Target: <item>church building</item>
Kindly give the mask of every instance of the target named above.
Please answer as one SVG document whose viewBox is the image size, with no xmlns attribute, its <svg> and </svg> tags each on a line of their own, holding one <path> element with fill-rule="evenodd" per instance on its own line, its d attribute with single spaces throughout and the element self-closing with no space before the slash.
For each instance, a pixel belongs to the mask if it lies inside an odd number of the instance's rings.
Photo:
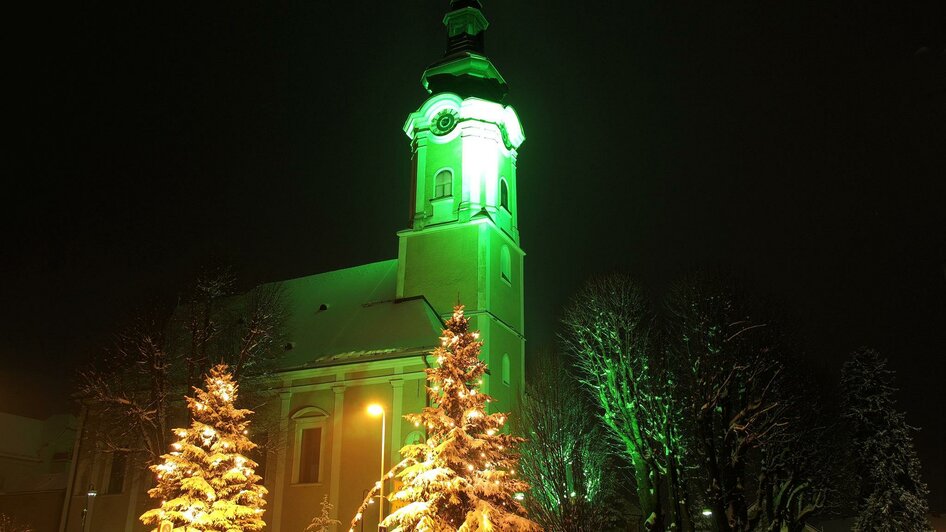
<svg viewBox="0 0 946 532">
<path fill-rule="evenodd" d="M 446 53 L 424 71 L 421 80 L 430 96 L 408 115 L 403 127 L 412 153 L 410 212 L 407 228 L 397 233 L 397 258 L 281 282 L 290 312 L 286 326 L 288 343 L 280 361 L 269 412 L 257 411 L 256 415 L 277 418 L 286 442 L 261 459 L 260 473 L 269 492 L 264 517 L 269 531 L 303 532 L 326 495 L 344 531 L 366 492 L 379 478 L 382 453 L 388 467 L 400 460 L 399 447 L 422 440 L 425 432 L 402 419 L 404 413 L 418 412 L 427 405 L 424 370 L 435 363 L 429 353 L 438 346 L 443 324 L 459 301 L 464 304 L 473 330 L 480 330 L 484 358 L 490 369 L 482 388 L 499 411 L 515 410 L 524 386 L 524 354 L 523 257 L 518 226 L 517 155 L 525 134 L 513 108 L 503 104 L 508 85 L 483 50 L 487 23 L 479 0 L 453 0 L 443 20 L 448 35 Z M 156 503 L 147 497 L 151 472 L 134 470 L 121 460 L 103 456 L 94 461 L 81 460 L 72 476 L 60 529 L 93 531 L 148 530 L 137 518 Z M 377 511 L 365 516 L 364 530 L 377 530 Z M 372 417 L 366 409 L 372 402 L 384 406 L 384 417 Z M 85 487 L 93 483 L 99 492 L 89 508 Z M 82 511 L 89 509 L 83 526 Z"/>
</svg>

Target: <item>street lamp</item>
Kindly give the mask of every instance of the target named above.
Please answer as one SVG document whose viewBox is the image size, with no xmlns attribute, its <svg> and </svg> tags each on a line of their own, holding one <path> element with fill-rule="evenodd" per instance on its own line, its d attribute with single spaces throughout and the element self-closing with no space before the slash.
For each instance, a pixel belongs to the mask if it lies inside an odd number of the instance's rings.
<svg viewBox="0 0 946 532">
<path fill-rule="evenodd" d="M 81 523 L 81 530 L 85 532 L 86 528 L 86 522 L 88 513 L 93 500 L 97 496 L 97 492 L 93 484 L 90 483 L 89 487 L 87 491 L 87 498 L 85 507 L 82 512 Z"/>
<path fill-rule="evenodd" d="M 383 515 L 385 463 L 385 442 L 386 412 L 380 404 L 374 403 L 368 406 L 368 413 L 373 417 L 381 416 L 381 469 L 379 487 L 379 518 L 378 525 L 380 529 L 383 519 Z"/>
</svg>

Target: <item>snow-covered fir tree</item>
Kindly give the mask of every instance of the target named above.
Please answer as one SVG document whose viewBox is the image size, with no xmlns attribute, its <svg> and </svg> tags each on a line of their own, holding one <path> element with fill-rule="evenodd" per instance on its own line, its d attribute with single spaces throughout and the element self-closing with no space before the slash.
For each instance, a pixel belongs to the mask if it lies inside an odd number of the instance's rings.
<svg viewBox="0 0 946 532">
<path fill-rule="evenodd" d="M 899 532 L 929 531 L 927 489 L 920 477 L 920 463 L 912 443 L 912 428 L 907 424 L 904 413 L 897 411 L 895 401 L 894 372 L 886 368 L 886 361 L 875 350 L 866 349 L 856 352 L 843 368 L 842 381 L 844 416 L 851 430 L 858 474 L 861 486 L 855 531 Z"/>
<path fill-rule="evenodd" d="M 401 448 L 405 466 L 397 475 L 403 484 L 389 499 L 402 505 L 383 520 L 383 525 L 394 531 L 420 530 L 435 531 L 527 531 L 541 529 L 525 516 L 525 510 L 515 495 L 529 490 L 528 484 L 517 477 L 518 454 L 516 448 L 523 439 L 503 432 L 507 414 L 485 412 L 491 397 L 479 391 L 487 366 L 479 358 L 481 346 L 477 332 L 471 332 L 462 306 L 457 306 L 443 333 L 440 347 L 433 352 L 439 366 L 427 370 L 428 393 L 434 405 L 419 413 L 404 416 L 416 425 L 426 427 L 428 438 L 426 442 Z"/>
<path fill-rule="evenodd" d="M 257 446 L 248 438 L 249 410 L 236 408 L 233 403 L 237 400 L 238 387 L 225 364 L 213 367 L 205 380 L 205 389 L 194 388 L 195 396 L 185 398 L 192 417 L 191 427 L 174 429 L 177 440 L 172 446 L 173 451 L 162 456 L 163 463 L 149 467 L 156 475 L 157 486 L 148 491 L 150 496 L 161 501 L 160 507 L 145 512 L 140 519 L 146 524 L 159 525 L 165 521 L 171 522 L 174 531 L 248 531 L 261 530 L 265 525 L 262 517 L 267 491 L 260 483 L 261 477 L 255 474 L 257 463 L 247 457 L 247 453 Z"/>
<path fill-rule="evenodd" d="M 339 520 L 335 519 L 331 516 L 334 506 L 329 502 L 327 494 L 325 495 L 320 505 L 320 514 L 312 520 L 305 530 L 305 532 L 328 532 L 331 527 L 341 524 Z"/>
</svg>

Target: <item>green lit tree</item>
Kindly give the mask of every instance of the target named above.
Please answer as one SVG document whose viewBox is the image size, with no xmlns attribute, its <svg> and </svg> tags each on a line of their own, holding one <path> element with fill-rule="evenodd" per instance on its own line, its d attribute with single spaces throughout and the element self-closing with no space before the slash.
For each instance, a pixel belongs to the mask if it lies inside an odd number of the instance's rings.
<svg viewBox="0 0 946 532">
<path fill-rule="evenodd" d="M 145 524 L 158 525 L 166 521 L 171 523 L 176 531 L 229 531 L 260 530 L 265 526 L 262 516 L 267 490 L 260 483 L 261 478 L 255 474 L 256 463 L 246 455 L 257 446 L 248 438 L 249 415 L 253 412 L 233 406 L 238 394 L 238 387 L 226 365 L 220 364 L 211 369 L 205 380 L 205 389 L 194 388 L 195 396 L 185 398 L 192 417 L 191 427 L 174 429 L 177 441 L 171 445 L 172 451 L 162 456 L 163 462 L 149 467 L 156 475 L 157 485 L 148 492 L 151 497 L 161 501 L 160 507 L 144 512 L 140 519 Z"/>
<path fill-rule="evenodd" d="M 479 359 L 481 346 L 477 332 L 471 332 L 461 305 L 446 324 L 439 348 L 433 352 L 438 366 L 427 370 L 428 394 L 435 405 L 404 417 L 418 425 L 427 427 L 427 442 L 402 447 L 401 453 L 405 458 L 397 467 L 402 486 L 388 498 L 403 505 L 385 518 L 382 524 L 392 530 L 468 531 L 483 530 L 531 531 L 540 528 L 527 518 L 525 509 L 514 496 L 529 490 L 529 485 L 517 476 L 518 456 L 517 447 L 523 439 L 505 432 L 506 414 L 485 412 L 491 397 L 478 390 L 488 366 Z"/>
<path fill-rule="evenodd" d="M 573 372 L 562 361 L 546 356 L 539 362 L 526 387 L 526 395 L 520 410 L 522 431 L 528 438 L 521 446 L 520 470 L 522 478 L 532 486 L 524 503 L 531 517 L 549 532 L 595 532 L 612 528 L 618 518 L 618 505 L 622 502 L 617 495 L 620 470 L 600 421 L 588 413 L 594 409 L 586 401 Z"/>
<path fill-rule="evenodd" d="M 659 529 L 671 526 L 684 531 L 688 525 L 688 500 L 686 483 L 682 476 L 682 463 L 685 452 L 680 409 L 672 394 L 677 385 L 673 364 L 667 358 L 672 352 L 661 349 L 656 340 L 653 311 L 646 304 L 637 285 L 625 275 L 613 275 L 591 280 L 579 292 L 563 316 L 565 348 L 574 356 L 581 375 L 581 381 L 590 393 L 610 434 L 618 441 L 624 455 L 633 466 L 637 494 L 645 529 Z"/>
<path fill-rule="evenodd" d="M 843 396 L 844 417 L 851 431 L 860 486 L 859 514 L 855 526 L 856 531 L 929 531 L 927 487 L 920 477 L 920 463 L 913 446 L 912 429 L 907 423 L 904 414 L 896 409 L 894 375 L 878 352 L 870 349 L 861 349 L 843 367 L 841 383 Z"/>
</svg>

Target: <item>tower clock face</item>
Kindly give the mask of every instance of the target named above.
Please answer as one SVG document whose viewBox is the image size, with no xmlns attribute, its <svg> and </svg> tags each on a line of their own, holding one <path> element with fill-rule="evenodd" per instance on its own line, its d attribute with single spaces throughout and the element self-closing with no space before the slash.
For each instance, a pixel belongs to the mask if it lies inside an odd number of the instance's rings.
<svg viewBox="0 0 946 532">
<path fill-rule="evenodd" d="M 456 126 L 458 122 L 458 115 L 456 111 L 452 109 L 444 109 L 437 114 L 433 119 L 431 125 L 431 131 L 436 135 L 445 135 L 451 132 Z"/>
</svg>

